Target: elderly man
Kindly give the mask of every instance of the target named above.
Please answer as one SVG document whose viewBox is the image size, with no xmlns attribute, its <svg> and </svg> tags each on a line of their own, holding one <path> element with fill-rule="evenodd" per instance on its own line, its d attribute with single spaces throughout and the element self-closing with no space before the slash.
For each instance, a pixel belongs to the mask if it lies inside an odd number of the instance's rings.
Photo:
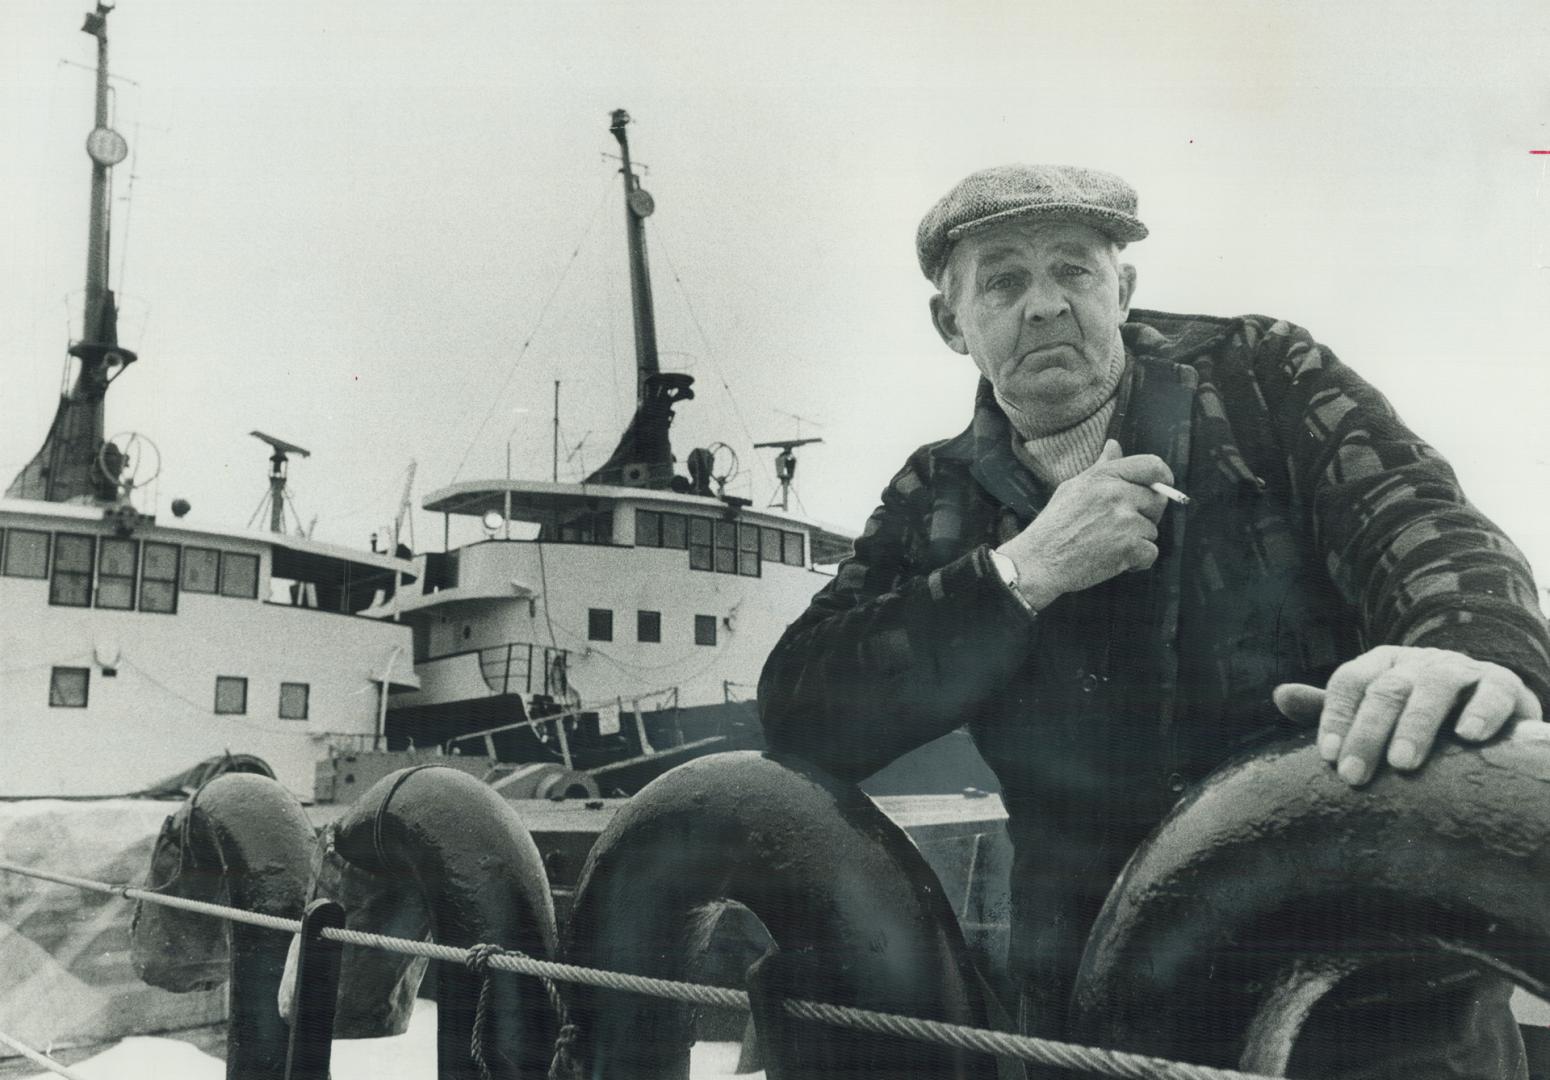
<svg viewBox="0 0 1550 1080">
<path fill-rule="evenodd" d="M 1002 784 L 1015 851 L 1012 969 L 1022 986 L 1026 1027 L 1058 1037 L 1085 935 L 1122 863 L 1189 785 L 1235 753 L 1317 718 L 1319 752 L 1348 784 L 1363 785 L 1381 768 L 1416 770 L 1445 730 L 1469 742 L 1489 739 L 1510 722 L 1539 719 L 1550 688 L 1550 641 L 1526 560 L 1465 498 L 1446 462 L 1402 424 L 1382 396 L 1300 328 L 1270 317 L 1212 318 L 1131 309 L 1137 273 L 1121 259 L 1125 246 L 1146 236 L 1132 188 L 1115 176 L 1082 167 L 1012 166 L 971 174 L 929 210 L 916 236 L 921 270 L 936 287 L 931 318 L 948 347 L 971 358 L 982 374 L 970 427 L 954 438 L 921 447 L 892 480 L 847 561 L 773 650 L 759 690 L 768 742 L 854 780 L 965 723 Z M 1506 987 L 1488 980 L 1445 978 L 1422 995 L 1431 1033 L 1452 1047 L 1393 1064 L 1417 1038 L 1369 1034 L 1380 1075 L 1523 1075 L 1522 1049 L 1505 1007 Z M 1337 1034 L 1317 1068 L 1357 1068 Z"/>
</svg>

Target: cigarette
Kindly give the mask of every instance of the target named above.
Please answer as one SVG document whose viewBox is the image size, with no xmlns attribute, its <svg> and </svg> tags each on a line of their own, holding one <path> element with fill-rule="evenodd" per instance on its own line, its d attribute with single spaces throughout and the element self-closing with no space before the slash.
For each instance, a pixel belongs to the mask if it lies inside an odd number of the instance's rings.
<svg viewBox="0 0 1550 1080">
<path fill-rule="evenodd" d="M 1151 490 L 1180 505 L 1188 505 L 1191 501 L 1189 496 L 1175 488 L 1160 482 L 1153 482 L 1148 486 Z"/>
</svg>

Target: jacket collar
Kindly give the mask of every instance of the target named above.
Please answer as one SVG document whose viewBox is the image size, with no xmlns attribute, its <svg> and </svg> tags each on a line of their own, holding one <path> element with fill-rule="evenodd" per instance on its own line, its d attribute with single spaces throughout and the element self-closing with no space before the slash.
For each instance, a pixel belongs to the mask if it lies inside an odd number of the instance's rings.
<svg viewBox="0 0 1550 1080">
<path fill-rule="evenodd" d="M 1177 370 L 1188 360 L 1213 347 L 1230 333 L 1231 321 L 1211 317 L 1179 315 L 1136 309 L 1121 330 L 1128 358 L 1117 394 L 1120 399 L 1111 433 L 1126 428 L 1131 395 L 1136 386 L 1155 388 L 1183 383 L 1191 395 L 1194 389 L 1193 371 Z M 1010 424 L 996 401 L 989 382 L 982 377 L 977 387 L 973 419 L 961 434 L 937 446 L 934 458 L 966 464 L 974 478 L 989 494 L 1027 520 L 1038 514 L 1048 500 L 1048 490 L 1014 457 Z M 1178 475 L 1188 456 L 1175 452 L 1163 454 Z M 1188 412 L 1184 412 L 1184 428 L 1188 429 Z M 1164 451 L 1161 446 L 1147 452 Z M 1138 452 L 1127 445 L 1126 452 Z"/>
</svg>

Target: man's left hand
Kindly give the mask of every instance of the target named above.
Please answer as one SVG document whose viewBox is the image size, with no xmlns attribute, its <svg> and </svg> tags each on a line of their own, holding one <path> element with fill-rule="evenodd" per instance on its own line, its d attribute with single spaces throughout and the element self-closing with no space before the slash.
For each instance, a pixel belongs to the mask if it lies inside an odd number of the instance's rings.
<svg viewBox="0 0 1550 1080">
<path fill-rule="evenodd" d="M 1277 686 L 1272 695 L 1277 708 L 1292 720 L 1319 720 L 1318 750 L 1326 762 L 1337 763 L 1339 777 L 1355 787 L 1369 781 L 1382 757 L 1395 769 L 1413 771 L 1425 761 L 1443 724 L 1455 715 L 1454 732 L 1466 741 L 1479 742 L 1494 736 L 1508 721 L 1543 719 L 1540 702 L 1515 673 L 1497 664 L 1476 660 L 1452 650 L 1382 645 L 1338 667 L 1323 690 L 1297 683 Z"/>
</svg>

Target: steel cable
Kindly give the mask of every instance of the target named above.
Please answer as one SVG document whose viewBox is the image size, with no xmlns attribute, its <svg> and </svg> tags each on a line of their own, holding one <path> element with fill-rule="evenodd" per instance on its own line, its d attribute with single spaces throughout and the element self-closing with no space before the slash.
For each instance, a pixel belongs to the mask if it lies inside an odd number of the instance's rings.
<svg viewBox="0 0 1550 1080">
<path fill-rule="evenodd" d="M 1262 1075 L 1180 1062 L 992 1030 L 790 998 L 781 1004 L 790 1016 L 876 1034 L 892 1035 L 973 1051 L 1131 1080 L 1155 1077 L 1165 1080 L 1272 1080 Z M 463 948 L 330 927 L 321 930 L 322 937 L 345 944 L 460 964 L 476 970 L 490 969 L 695 1004 L 750 1010 L 749 994 L 735 989 L 647 977 L 540 960 L 508 952 L 493 953 L 489 944 Z M 163 895 L 133 887 L 104 883 L 0 861 L 1 870 L 73 887 L 173 907 L 286 932 L 300 933 L 302 922 L 213 904 Z"/>
</svg>

